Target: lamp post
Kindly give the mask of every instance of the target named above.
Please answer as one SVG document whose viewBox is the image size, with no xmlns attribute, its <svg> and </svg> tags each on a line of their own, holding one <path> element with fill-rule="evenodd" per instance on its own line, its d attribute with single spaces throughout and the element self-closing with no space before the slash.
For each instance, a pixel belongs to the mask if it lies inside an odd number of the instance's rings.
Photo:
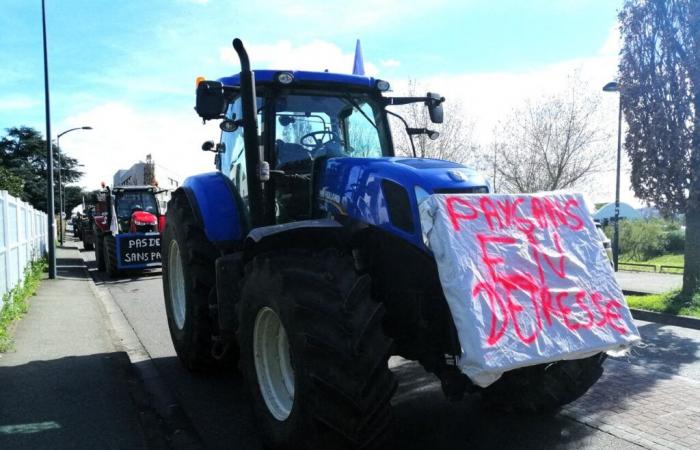
<svg viewBox="0 0 700 450">
<path fill-rule="evenodd" d="M 613 242 L 612 245 L 614 270 L 618 272 L 619 252 L 619 222 L 620 200 L 621 157 L 621 135 L 622 113 L 622 108 L 620 86 L 617 82 L 609 82 L 603 87 L 603 91 L 608 92 L 617 92 L 619 97 L 618 114 L 617 156 L 616 175 L 615 213 Z"/>
<path fill-rule="evenodd" d="M 53 166 L 53 154 L 51 145 L 50 108 L 48 67 L 47 42 L 45 11 L 45 1 L 42 0 L 41 6 L 42 10 L 43 55 L 44 69 L 45 110 L 46 129 L 47 161 L 47 233 L 48 255 L 48 276 L 51 280 L 56 278 L 56 269 L 55 246 L 54 235 L 55 231 L 54 208 L 54 189 Z"/>
<path fill-rule="evenodd" d="M 59 201 L 60 219 L 61 219 L 59 231 L 59 242 L 62 247 L 64 243 L 64 200 L 62 191 L 61 170 L 61 160 L 60 137 L 70 132 L 78 130 L 92 130 L 92 127 L 88 126 L 83 126 L 69 129 L 58 134 L 56 140 L 57 149 L 58 157 L 58 181 Z"/>
</svg>

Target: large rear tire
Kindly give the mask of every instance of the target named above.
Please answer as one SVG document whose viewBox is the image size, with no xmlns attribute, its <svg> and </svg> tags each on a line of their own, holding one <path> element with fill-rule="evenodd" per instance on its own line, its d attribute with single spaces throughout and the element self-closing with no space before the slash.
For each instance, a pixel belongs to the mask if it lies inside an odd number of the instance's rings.
<svg viewBox="0 0 700 450">
<path fill-rule="evenodd" d="M 335 249 L 316 253 L 297 251 L 280 252 L 257 256 L 246 268 L 246 275 L 239 308 L 239 340 L 241 351 L 240 367 L 246 378 L 252 398 L 253 407 L 267 445 L 277 449 L 331 449 L 390 448 L 391 430 L 391 399 L 396 387 L 394 376 L 388 368 L 391 340 L 384 335 L 382 328 L 384 306 L 370 299 L 371 283 L 368 275 L 357 276 L 351 257 L 341 256 Z"/>
<path fill-rule="evenodd" d="M 162 238 L 162 270 L 165 305 L 170 333 L 177 355 L 184 366 L 190 370 L 200 370 L 214 367 L 219 361 L 212 357 L 212 334 L 214 327 L 209 312 L 209 297 L 215 294 L 215 259 L 219 256 L 219 252 L 207 239 L 202 229 L 197 225 L 190 207 L 184 194 L 176 192 L 168 206 L 166 225 Z"/>
<path fill-rule="evenodd" d="M 481 392 L 482 397 L 488 406 L 502 410 L 526 413 L 551 413 L 582 396 L 599 379 L 603 372 L 602 364 L 607 357 L 603 352 L 587 358 L 575 360 L 565 360 L 515 370 L 505 373 L 501 378 Z"/>
<path fill-rule="evenodd" d="M 105 268 L 107 275 L 111 278 L 115 278 L 119 276 L 120 272 L 117 267 L 116 242 L 115 238 L 112 234 L 108 234 L 102 239 L 103 243 L 103 257 Z"/>
<path fill-rule="evenodd" d="M 102 272 L 106 270 L 105 256 L 104 245 L 104 237 L 96 237 L 95 255 L 97 266 L 98 271 Z"/>
</svg>

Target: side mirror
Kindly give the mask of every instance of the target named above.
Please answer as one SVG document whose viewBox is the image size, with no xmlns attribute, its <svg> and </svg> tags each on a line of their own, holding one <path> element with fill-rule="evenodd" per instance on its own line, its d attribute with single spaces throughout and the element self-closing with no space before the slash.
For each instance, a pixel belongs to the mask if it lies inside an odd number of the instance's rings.
<svg viewBox="0 0 700 450">
<path fill-rule="evenodd" d="M 425 96 L 429 99 L 426 102 L 429 112 L 430 119 L 432 123 L 439 124 L 443 122 L 443 109 L 442 104 L 445 100 L 445 98 L 436 93 L 429 93 Z"/>
<path fill-rule="evenodd" d="M 202 81 L 197 85 L 196 96 L 196 103 L 195 110 L 200 117 L 205 120 L 217 119 L 223 116 L 226 104 L 222 83 L 217 81 Z"/>
<path fill-rule="evenodd" d="M 206 141 L 202 144 L 201 149 L 204 151 L 214 151 L 215 145 L 214 141 L 210 140 L 209 140 L 207 141 Z"/>
</svg>

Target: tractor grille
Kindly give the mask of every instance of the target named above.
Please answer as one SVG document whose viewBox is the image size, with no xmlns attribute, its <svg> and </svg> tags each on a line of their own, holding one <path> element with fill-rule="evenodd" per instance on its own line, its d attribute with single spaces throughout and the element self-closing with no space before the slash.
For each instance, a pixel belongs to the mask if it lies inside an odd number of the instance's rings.
<svg viewBox="0 0 700 450">
<path fill-rule="evenodd" d="M 136 231 L 139 232 L 152 232 L 157 231 L 156 229 L 156 225 L 152 224 L 148 224 L 150 225 L 136 225 Z"/>
</svg>

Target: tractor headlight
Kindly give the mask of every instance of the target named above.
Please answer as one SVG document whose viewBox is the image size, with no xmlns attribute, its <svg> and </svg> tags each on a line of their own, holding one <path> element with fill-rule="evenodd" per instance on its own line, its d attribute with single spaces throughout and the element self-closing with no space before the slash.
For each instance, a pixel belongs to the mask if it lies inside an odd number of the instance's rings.
<svg viewBox="0 0 700 450">
<path fill-rule="evenodd" d="M 275 77 L 278 82 L 284 85 L 288 85 L 292 83 L 294 81 L 294 77 L 292 73 L 288 72 L 280 72 Z"/>
<path fill-rule="evenodd" d="M 376 82 L 376 86 L 378 90 L 384 92 L 389 90 L 390 88 L 390 83 L 384 80 L 377 80 Z"/>
</svg>

